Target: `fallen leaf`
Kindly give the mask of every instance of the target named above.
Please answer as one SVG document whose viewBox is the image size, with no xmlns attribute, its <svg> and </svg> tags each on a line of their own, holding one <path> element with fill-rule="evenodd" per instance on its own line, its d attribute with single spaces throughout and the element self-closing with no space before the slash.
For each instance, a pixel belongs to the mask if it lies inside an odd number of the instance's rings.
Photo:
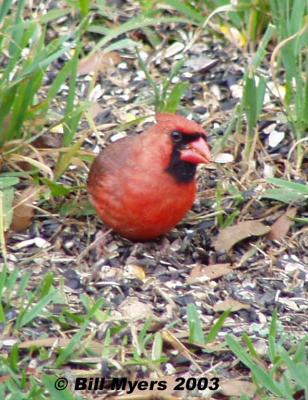
<svg viewBox="0 0 308 400">
<path fill-rule="evenodd" d="M 240 311 L 238 310 L 245 309 L 250 309 L 250 306 L 251 305 L 242 303 L 234 299 L 230 298 L 223 301 L 217 303 L 213 306 L 213 310 L 216 312 L 222 312 L 227 310 L 231 310 L 233 312 Z"/>
<path fill-rule="evenodd" d="M 27 349 L 33 347 L 40 347 L 38 348 L 45 347 L 53 347 L 55 346 L 60 347 L 64 347 L 69 343 L 69 339 L 64 338 L 51 337 L 47 338 L 46 338 L 34 340 L 30 340 L 24 341 L 18 344 L 19 349 Z"/>
<path fill-rule="evenodd" d="M 295 301 L 292 300 L 287 298 L 279 298 L 278 302 L 285 305 L 289 308 L 294 311 L 299 311 L 299 308 Z"/>
<path fill-rule="evenodd" d="M 289 209 L 281 216 L 277 219 L 271 227 L 271 229 L 267 236 L 269 240 L 280 240 L 284 238 L 287 234 L 290 228 L 294 223 L 295 222 L 291 219 L 295 217 L 297 212 L 297 208 L 294 207 Z"/>
<path fill-rule="evenodd" d="M 1 346 L 6 346 L 10 347 L 16 344 L 17 342 L 18 344 L 18 339 L 16 338 L 8 338 L 2 337 L 1 340 Z"/>
<path fill-rule="evenodd" d="M 38 169 L 43 173 L 48 176 L 52 179 L 54 179 L 54 175 L 52 169 L 47 165 L 46 161 L 42 160 L 38 160 L 31 157 L 20 154 L 15 153 L 10 156 L 10 160 L 17 163 L 20 168 L 25 171 L 30 170 L 33 166 Z"/>
<path fill-rule="evenodd" d="M 24 190 L 16 199 L 14 203 L 13 212 L 13 218 L 11 226 L 11 230 L 15 232 L 20 232 L 25 230 L 31 225 L 33 218 L 34 214 L 34 210 L 33 206 L 38 197 L 39 193 L 38 188 L 34 186 L 30 186 Z"/>
<path fill-rule="evenodd" d="M 203 276 L 204 272 L 204 268 L 206 268 L 202 265 L 199 264 L 195 265 L 192 269 L 190 273 L 190 277 L 189 279 L 193 278 L 197 278 L 201 276 Z"/>
<path fill-rule="evenodd" d="M 221 230 L 216 239 L 214 243 L 215 250 L 221 252 L 225 251 L 229 251 L 234 245 L 242 240 L 252 236 L 260 236 L 264 235 L 269 232 L 271 228 L 267 226 L 256 220 L 251 220 L 249 221 L 243 221 L 233 226 Z"/>
<path fill-rule="evenodd" d="M 220 277 L 228 274 L 232 271 L 231 264 L 227 263 L 223 263 L 225 264 L 215 264 L 207 266 L 200 265 L 196 265 L 191 271 L 190 276 L 187 280 L 187 283 L 190 284 L 196 283 L 202 281 L 210 280 L 219 278 Z"/>
<path fill-rule="evenodd" d="M 195 343 L 193 344 L 189 342 L 185 341 L 184 343 L 191 348 L 196 349 L 202 349 L 206 351 L 207 352 L 224 353 L 228 352 L 228 351 L 221 342 L 217 341 L 212 342 L 205 344 Z"/>
<path fill-rule="evenodd" d="M 45 347 L 50 348 L 50 347 L 65 348 L 69 344 L 70 340 L 70 339 L 66 338 L 51 337 L 47 338 L 46 338 L 34 340 L 30 340 L 22 342 L 16 345 L 21 349 L 26 349 L 34 347 L 37 348 Z M 103 351 L 103 346 L 104 346 L 101 342 L 93 340 L 91 340 L 87 342 L 87 346 L 85 346 L 93 352 L 99 354 Z"/>
<path fill-rule="evenodd" d="M 247 397 L 251 398 L 253 397 L 255 393 L 257 388 L 255 387 L 257 386 L 252 383 L 244 380 L 236 379 L 232 379 L 228 380 L 222 381 L 220 383 L 220 388 L 223 395 L 228 396 L 234 396 L 238 397 L 246 395 Z"/>
<path fill-rule="evenodd" d="M 34 237 L 36 238 L 29 239 L 19 242 L 11 247 L 13 248 L 11 249 L 18 250 L 23 249 L 23 248 L 32 246 L 33 245 L 34 245 L 40 248 L 46 248 L 50 246 L 51 245 L 48 241 L 43 238 L 39 237 Z"/>
<path fill-rule="evenodd" d="M 204 73 L 210 70 L 210 69 L 218 64 L 218 59 L 212 59 L 203 54 L 197 57 L 189 57 L 189 59 L 185 62 L 185 66 L 188 67 L 194 71 L 199 72 L 203 71 L 202 72 Z"/>
<path fill-rule="evenodd" d="M 104 109 L 99 103 L 95 102 L 91 102 L 91 103 L 88 108 L 87 111 L 91 116 L 94 119 L 100 114 L 102 113 Z"/>
<path fill-rule="evenodd" d="M 62 145 L 62 137 L 56 132 L 57 134 L 46 133 L 38 138 L 33 142 L 32 143 L 33 146 L 37 148 L 60 148 Z M 53 129 L 49 130 L 52 131 L 52 130 Z M 63 134 L 63 129 L 62 132 Z"/>
<path fill-rule="evenodd" d="M 141 266 L 135 265 L 126 265 L 124 272 L 125 270 L 124 277 L 125 277 L 129 279 L 136 279 L 136 278 L 142 281 L 146 278 L 146 275 L 144 270 Z"/>
<path fill-rule="evenodd" d="M 148 318 L 153 317 L 153 313 L 151 305 L 144 303 L 140 302 L 136 297 L 131 297 L 129 298 L 124 300 L 120 305 L 118 309 L 121 313 L 124 318 L 135 321 Z"/>
<path fill-rule="evenodd" d="M 174 42 L 165 50 L 164 55 L 164 57 L 167 58 L 171 57 L 177 54 L 182 52 L 185 46 L 182 42 Z"/>
<path fill-rule="evenodd" d="M 92 72 L 96 72 L 101 71 L 99 72 L 105 73 L 113 71 L 117 65 L 121 62 L 122 59 L 118 52 L 106 52 L 100 51 L 94 53 L 91 55 L 84 58 L 80 60 L 78 70 L 78 75 L 84 75 L 88 74 Z"/>
</svg>

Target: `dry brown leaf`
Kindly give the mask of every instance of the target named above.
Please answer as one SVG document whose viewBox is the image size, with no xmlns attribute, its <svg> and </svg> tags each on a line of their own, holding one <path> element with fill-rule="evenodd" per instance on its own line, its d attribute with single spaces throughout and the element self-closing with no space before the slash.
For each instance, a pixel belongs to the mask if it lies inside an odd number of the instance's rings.
<svg viewBox="0 0 308 400">
<path fill-rule="evenodd" d="M 21 349 L 27 349 L 33 347 L 45 347 L 49 348 L 55 346 L 55 345 L 60 348 L 64 348 L 65 347 L 69 344 L 70 340 L 71 339 L 52 337 L 47 338 L 34 340 L 30 340 L 19 343 L 16 345 Z M 103 344 L 100 342 L 94 340 L 90 340 L 87 344 L 87 348 L 91 349 L 94 353 L 101 354 L 101 353 L 103 349 Z"/>
<path fill-rule="evenodd" d="M 229 379 L 231 380 L 227 380 L 220 382 L 220 384 L 221 392 L 226 396 L 236 396 L 237 398 L 243 395 L 245 395 L 249 397 L 249 398 L 253 397 L 256 391 L 256 385 L 250 382 L 243 380 L 237 379 Z"/>
<path fill-rule="evenodd" d="M 208 352 L 213 352 L 217 353 L 220 352 L 220 353 L 224 352 L 224 353 L 228 351 L 222 344 L 221 342 L 217 341 L 205 344 L 195 343 L 193 344 L 185 340 L 185 342 L 182 342 L 188 347 L 194 349 L 202 349 L 207 351 Z"/>
<path fill-rule="evenodd" d="M 218 60 L 214 60 L 210 58 L 205 55 L 201 55 L 197 57 L 191 57 L 185 62 L 185 66 L 189 67 L 191 69 L 195 72 L 200 72 L 202 71 L 204 73 L 208 71 L 216 65 L 217 65 L 219 61 Z"/>
<path fill-rule="evenodd" d="M 144 270 L 141 266 L 130 264 L 126 266 L 124 272 L 124 277 L 132 279 L 136 279 L 136 278 L 142 281 L 146 278 L 146 274 Z"/>
<path fill-rule="evenodd" d="M 116 52 L 110 52 L 104 53 L 103 50 L 95 53 L 80 60 L 78 70 L 78 75 L 84 75 L 88 74 L 92 72 L 96 72 L 100 71 L 101 73 L 105 73 L 113 71 L 117 65 L 121 62 L 121 56 Z"/>
<path fill-rule="evenodd" d="M 39 160 L 35 159 L 31 157 L 20 154 L 14 153 L 13 152 L 10 156 L 10 161 L 13 163 L 17 163 L 19 167 L 23 169 L 23 170 L 27 170 L 32 166 L 39 169 L 40 171 L 46 175 L 51 179 L 54 179 L 54 175 L 52 169 L 46 164 L 46 160 L 45 162 L 42 157 L 39 157 Z M 27 164 L 31 165 L 27 167 L 26 166 Z"/>
<path fill-rule="evenodd" d="M 213 306 L 213 310 L 216 312 L 222 312 L 228 310 L 232 310 L 230 311 L 235 312 L 242 309 L 250 309 L 250 305 L 242 303 L 234 299 L 230 298 L 216 304 Z"/>
<path fill-rule="evenodd" d="M 21 349 L 26 349 L 32 347 L 52 347 L 56 344 L 60 347 L 64 347 L 69 343 L 69 339 L 59 338 L 55 337 L 51 337 L 49 338 L 40 339 L 34 340 L 30 340 L 19 343 L 18 346 Z"/>
<path fill-rule="evenodd" d="M 78 377 L 93 377 L 94 373 L 93 374 L 93 370 L 85 369 L 79 369 L 75 368 L 70 371 L 71 376 Z M 101 359 L 100 357 L 100 361 L 101 363 Z M 99 372 L 98 373 L 99 375 Z"/>
<path fill-rule="evenodd" d="M 197 265 L 191 270 L 190 277 L 188 277 L 187 282 L 188 284 L 192 284 L 200 281 L 216 279 L 229 273 L 232 272 L 231 265 L 230 263 L 224 263 L 222 264 L 215 264 L 207 266 L 201 265 Z"/>
<path fill-rule="evenodd" d="M 102 113 L 104 109 L 99 103 L 95 102 L 91 102 L 91 103 L 87 109 L 87 111 L 94 120 L 98 115 Z"/>
<path fill-rule="evenodd" d="M 56 134 L 46 133 L 38 138 L 33 142 L 32 143 L 33 146 L 37 148 L 60 148 L 62 145 L 62 136 L 58 134 Z"/>
<path fill-rule="evenodd" d="M 243 221 L 233 226 L 221 230 L 216 239 L 214 243 L 215 250 L 221 252 L 225 251 L 229 251 L 235 244 L 242 240 L 252 236 L 260 236 L 264 235 L 269 232 L 271 228 L 267 226 L 256 220 L 252 220 L 250 221 Z"/>
<path fill-rule="evenodd" d="M 31 225 L 34 214 L 34 210 L 33 206 L 39 195 L 39 191 L 37 187 L 33 186 L 30 186 L 24 190 L 16 199 L 14 203 L 13 214 L 13 218 L 11 226 L 11 230 L 16 232 L 20 232 L 25 230 Z"/>
<path fill-rule="evenodd" d="M 294 207 L 289 209 L 281 216 L 277 219 L 271 227 L 271 229 L 267 236 L 269 240 L 280 240 L 284 238 L 287 234 L 290 228 L 294 223 L 295 222 L 291 219 L 295 217 L 297 212 L 297 208 Z"/>
<path fill-rule="evenodd" d="M 197 278 L 203 275 L 204 273 L 205 266 L 200 264 L 198 264 L 194 266 L 191 270 L 190 274 L 190 278 Z"/>
<path fill-rule="evenodd" d="M 125 299 L 120 305 L 118 310 L 120 311 L 123 317 L 130 320 L 135 321 L 142 319 L 146 319 L 150 317 L 153 317 L 153 313 L 151 305 L 144 303 L 140 302 L 137 298 L 138 297 L 132 297 Z"/>
</svg>

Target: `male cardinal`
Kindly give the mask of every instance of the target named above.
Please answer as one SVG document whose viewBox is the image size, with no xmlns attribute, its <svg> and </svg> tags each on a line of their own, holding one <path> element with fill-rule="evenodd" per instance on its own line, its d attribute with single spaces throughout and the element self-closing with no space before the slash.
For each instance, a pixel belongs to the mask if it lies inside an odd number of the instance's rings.
<svg viewBox="0 0 308 400">
<path fill-rule="evenodd" d="M 90 198 L 100 217 L 105 224 L 124 237 L 133 240 L 145 241 L 161 236 L 173 228 L 185 215 L 192 206 L 196 192 L 195 176 L 197 164 L 210 162 L 211 157 L 209 147 L 206 141 L 206 132 L 198 123 L 188 120 L 184 116 L 164 113 L 156 115 L 157 124 L 152 125 L 141 134 L 125 137 L 107 146 L 98 156 L 93 163 L 89 173 L 88 188 Z"/>
</svg>

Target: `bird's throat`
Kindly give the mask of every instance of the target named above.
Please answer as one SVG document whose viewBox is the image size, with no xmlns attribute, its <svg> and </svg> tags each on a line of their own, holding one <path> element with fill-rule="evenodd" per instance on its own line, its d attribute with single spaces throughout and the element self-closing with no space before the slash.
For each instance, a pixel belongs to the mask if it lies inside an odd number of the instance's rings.
<svg viewBox="0 0 308 400">
<path fill-rule="evenodd" d="M 166 171 L 169 174 L 179 183 L 190 183 L 194 180 L 196 172 L 196 169 L 197 165 L 192 163 L 187 162 L 180 159 L 180 153 L 178 152 L 174 152 L 171 159 L 170 163 Z"/>
</svg>

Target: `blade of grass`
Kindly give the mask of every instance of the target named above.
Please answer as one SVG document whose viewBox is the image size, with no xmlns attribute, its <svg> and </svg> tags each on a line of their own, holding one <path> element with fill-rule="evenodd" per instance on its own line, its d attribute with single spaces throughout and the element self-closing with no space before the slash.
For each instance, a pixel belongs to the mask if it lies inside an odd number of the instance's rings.
<svg viewBox="0 0 308 400">
<path fill-rule="evenodd" d="M 90 1 L 88 0 L 79 0 L 79 5 L 80 11 L 82 16 L 84 17 L 88 16 L 90 9 Z"/>
<path fill-rule="evenodd" d="M 190 3 L 181 2 L 177 0 L 165 0 L 165 3 L 169 5 L 182 14 L 190 20 L 195 21 L 199 24 L 201 24 L 204 22 L 205 18 L 201 13 L 201 12 L 189 4 Z"/>
<path fill-rule="evenodd" d="M 244 334 L 243 337 L 244 342 L 245 342 L 248 349 L 252 357 L 256 359 L 256 360 L 260 360 L 260 357 L 255 348 L 252 341 L 248 335 L 246 334 Z"/>
<path fill-rule="evenodd" d="M 232 351 L 251 371 L 255 377 L 258 383 L 261 387 L 269 390 L 281 398 L 284 398 L 285 393 L 281 389 L 279 384 L 273 380 L 273 378 L 258 365 L 254 363 L 248 354 L 243 348 L 237 341 L 233 335 L 227 335 L 226 341 L 229 347 Z"/>
<path fill-rule="evenodd" d="M 290 373 L 292 377 L 298 384 L 302 389 L 303 387 L 307 394 L 308 392 L 308 368 L 307 364 L 301 363 L 302 362 L 296 363 L 290 358 L 288 352 L 283 349 L 282 348 L 281 354 L 280 354 L 282 359 L 288 368 L 288 370 Z"/>
<path fill-rule="evenodd" d="M 4 20 L 4 19 L 9 12 L 10 11 L 13 0 L 4 0 L 0 6 L 0 27 Z"/>
<path fill-rule="evenodd" d="M 260 67 L 261 63 L 262 63 L 266 56 L 267 51 L 266 51 L 268 44 L 272 38 L 276 30 L 276 28 L 273 24 L 269 24 L 263 36 L 260 44 L 254 57 L 252 61 L 252 66 L 253 66 L 255 70 Z"/>
<path fill-rule="evenodd" d="M 58 296 L 57 290 L 51 290 L 47 295 L 42 298 L 41 299 L 38 303 L 28 310 L 27 310 L 18 317 L 16 323 L 16 329 L 19 329 L 28 324 L 32 321 L 39 315 L 41 314 L 44 308 Z"/>
<path fill-rule="evenodd" d="M 188 84 L 187 82 L 180 82 L 175 85 L 167 99 L 165 104 L 162 110 L 158 111 L 163 111 L 169 113 L 175 113 L 182 98 L 187 90 Z"/>
<path fill-rule="evenodd" d="M 224 324 L 224 323 L 230 314 L 231 311 L 229 310 L 225 310 L 215 323 L 211 329 L 209 333 L 206 338 L 206 343 L 208 343 L 213 342 L 216 338 L 218 334 L 221 330 Z"/>
<path fill-rule="evenodd" d="M 267 180 L 268 182 L 280 187 L 288 190 L 292 190 L 297 192 L 301 194 L 307 194 L 308 196 L 308 185 L 306 184 L 302 184 L 277 178 L 268 178 Z"/>
<path fill-rule="evenodd" d="M 308 355 L 306 350 L 307 350 L 308 339 L 308 335 L 304 336 L 299 345 L 294 356 L 293 360 L 298 363 L 299 362 L 306 363 L 307 361 Z M 1 295 L 0 297 L 1 299 Z"/>
<path fill-rule="evenodd" d="M 277 313 L 275 310 L 272 315 L 272 317 L 269 334 L 269 355 L 272 363 L 275 364 L 276 354 L 276 346 L 277 326 Z"/>
<path fill-rule="evenodd" d="M 77 78 L 78 59 L 81 49 L 81 44 L 80 42 L 75 50 L 71 65 L 71 74 L 69 90 L 68 97 L 67 96 L 66 114 L 68 117 L 64 121 L 64 132 L 63 145 L 68 147 L 71 143 L 76 133 L 76 129 L 80 119 L 81 113 L 77 113 L 73 112 L 75 106 L 74 104 L 76 96 Z"/>
<path fill-rule="evenodd" d="M 70 14 L 71 10 L 68 8 L 64 9 L 52 9 L 45 14 L 40 16 L 40 22 L 44 24 L 47 24 L 53 21 L 63 17 L 69 14 Z"/>
<path fill-rule="evenodd" d="M 99 299 L 93 306 L 89 312 L 88 313 L 84 322 L 80 328 L 74 336 L 73 336 L 68 344 L 65 349 L 61 350 L 57 359 L 55 363 L 55 367 L 57 368 L 64 364 L 72 355 L 77 350 L 75 349 L 80 348 L 80 343 L 82 338 L 85 334 L 88 326 L 95 314 L 97 310 L 99 310 L 104 303 L 106 299 Z"/>
<path fill-rule="evenodd" d="M 58 377 L 53 376 L 49 375 L 44 375 L 42 379 L 43 382 L 50 395 L 52 400 L 76 400 L 76 398 L 74 394 L 67 389 L 67 388 L 63 390 L 57 389 L 57 384 L 56 384 Z"/>
<path fill-rule="evenodd" d="M 156 361 L 160 360 L 162 356 L 163 342 L 162 337 L 160 332 L 156 332 L 154 336 L 154 339 L 152 347 L 151 359 L 152 361 Z"/>
<path fill-rule="evenodd" d="M 85 132 L 71 147 L 69 147 L 67 152 L 59 157 L 59 158 L 56 165 L 54 175 L 55 173 L 55 180 L 59 179 L 66 170 L 70 164 L 72 159 L 78 151 L 82 145 L 84 141 L 85 137 L 87 137 L 89 132 Z M 79 109 L 75 111 L 79 114 L 76 118 L 79 118 L 82 113 L 82 109 L 80 107 Z"/>
<path fill-rule="evenodd" d="M 205 337 L 203 332 L 201 320 L 197 309 L 195 305 L 193 304 L 188 304 L 187 309 L 187 317 L 189 333 L 189 342 L 192 343 L 204 344 L 205 342 Z"/>
<path fill-rule="evenodd" d="M 162 96 L 162 99 L 165 99 L 167 95 L 167 93 L 174 77 L 178 76 L 180 71 L 184 65 L 186 60 L 185 59 L 181 59 L 183 60 L 178 61 L 175 65 L 171 71 L 171 72 L 165 79 L 163 83 L 161 98 Z"/>
<path fill-rule="evenodd" d="M 169 24 L 175 22 L 184 22 L 192 24 L 195 24 L 195 22 L 187 19 L 176 17 L 160 17 L 155 19 L 151 18 L 146 18 L 142 15 L 133 18 L 117 27 L 114 27 L 106 32 L 104 37 L 95 45 L 89 55 L 90 56 L 98 50 L 103 48 L 108 43 L 119 36 L 129 32 L 129 31 L 134 30 L 140 29 L 147 26 L 154 26 L 160 24 Z"/>
<path fill-rule="evenodd" d="M 155 109 L 158 109 L 160 103 L 161 97 L 160 91 L 158 86 L 154 80 L 149 72 L 148 68 L 145 63 L 140 56 L 138 49 L 136 52 L 138 60 L 139 65 L 145 75 L 147 80 L 151 86 L 153 90 L 154 94 L 154 99 Z"/>
</svg>

